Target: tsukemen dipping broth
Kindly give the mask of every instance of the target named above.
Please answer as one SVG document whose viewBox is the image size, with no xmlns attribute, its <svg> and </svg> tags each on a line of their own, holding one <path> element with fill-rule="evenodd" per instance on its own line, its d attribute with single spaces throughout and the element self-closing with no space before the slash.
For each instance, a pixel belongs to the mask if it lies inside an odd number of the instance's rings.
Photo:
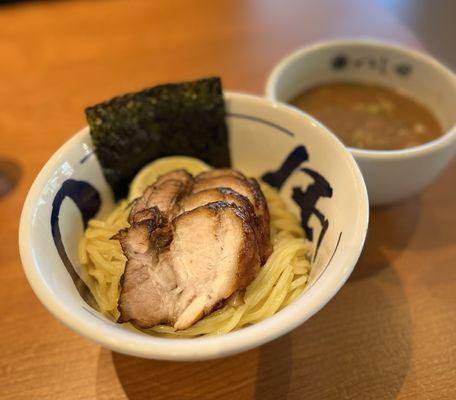
<svg viewBox="0 0 456 400">
<path fill-rule="evenodd" d="M 290 103 L 315 117 L 337 135 L 347 146 L 365 149 L 380 150 L 390 150 L 401 149 L 416 146 L 435 139 L 443 133 L 441 126 L 431 112 L 424 106 L 413 99 L 387 88 L 380 86 L 348 82 L 338 82 L 320 85 L 305 91 L 293 99 Z"/>
</svg>

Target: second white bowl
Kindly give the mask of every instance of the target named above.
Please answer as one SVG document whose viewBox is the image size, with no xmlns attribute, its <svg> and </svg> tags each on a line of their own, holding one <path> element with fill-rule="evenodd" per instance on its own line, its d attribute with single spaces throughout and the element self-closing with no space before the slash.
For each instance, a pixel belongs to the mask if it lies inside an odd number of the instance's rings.
<svg viewBox="0 0 456 400">
<path fill-rule="evenodd" d="M 440 137 L 422 145 L 401 150 L 383 151 L 348 148 L 356 160 L 363 174 L 369 194 L 370 205 L 381 205 L 394 203 L 407 198 L 421 191 L 439 176 L 456 152 L 456 77 L 451 71 L 430 56 L 405 48 L 373 40 L 352 39 L 354 40 L 333 40 L 317 44 L 298 50 L 282 60 L 271 73 L 266 86 L 266 95 L 271 99 L 287 103 L 304 90 L 320 84 L 335 81 L 352 81 L 382 85 L 406 93 L 428 107 L 438 119 L 446 133 Z"/>
</svg>

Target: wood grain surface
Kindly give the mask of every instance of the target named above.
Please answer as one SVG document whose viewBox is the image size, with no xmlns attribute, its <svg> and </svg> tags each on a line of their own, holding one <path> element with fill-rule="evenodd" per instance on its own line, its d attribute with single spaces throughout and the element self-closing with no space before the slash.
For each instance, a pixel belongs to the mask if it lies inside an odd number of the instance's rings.
<svg viewBox="0 0 456 400">
<path fill-rule="evenodd" d="M 319 39 L 336 36 L 363 35 L 382 37 L 420 48 L 420 44 L 398 20 L 377 3 L 360 0 L 322 1 L 160 1 L 65 1 L 24 3 L 0 8 L 0 163 L 16 162 L 21 170 L 20 182 L 8 196 L 0 198 L 0 316 L 0 399 L 373 399 L 456 399 L 456 159 L 430 189 L 401 205 L 373 210 L 366 247 L 351 278 L 338 294 L 320 313 L 291 333 L 263 347 L 227 359 L 195 363 L 179 363 L 145 360 L 114 353 L 79 337 L 51 317 L 33 294 L 22 271 L 17 244 L 19 214 L 28 188 L 48 157 L 84 124 L 83 107 L 120 93 L 167 81 L 190 79 L 208 75 L 222 75 L 226 88 L 262 94 L 267 73 L 280 58 L 293 49 Z"/>
</svg>

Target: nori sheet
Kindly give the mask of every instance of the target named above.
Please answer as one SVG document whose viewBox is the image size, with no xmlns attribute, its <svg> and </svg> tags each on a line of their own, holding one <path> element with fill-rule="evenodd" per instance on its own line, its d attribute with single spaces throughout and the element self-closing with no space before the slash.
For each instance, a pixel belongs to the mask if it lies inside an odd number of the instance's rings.
<svg viewBox="0 0 456 400">
<path fill-rule="evenodd" d="M 137 172 L 147 163 L 160 157 L 172 155 L 182 155 L 196 157 L 215 167 L 230 167 L 230 159 L 227 127 L 225 121 L 225 108 L 221 80 L 215 77 L 188 82 L 165 84 L 143 90 L 139 92 L 126 94 L 87 108 L 85 112 L 93 142 L 106 179 L 112 188 L 116 199 L 124 197 L 128 191 L 129 184 Z"/>
</svg>

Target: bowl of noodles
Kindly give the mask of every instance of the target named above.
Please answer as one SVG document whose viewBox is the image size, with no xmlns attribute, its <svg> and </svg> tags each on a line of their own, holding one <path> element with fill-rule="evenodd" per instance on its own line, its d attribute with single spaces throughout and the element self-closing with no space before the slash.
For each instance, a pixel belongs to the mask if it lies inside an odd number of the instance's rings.
<svg viewBox="0 0 456 400">
<path fill-rule="evenodd" d="M 351 273 L 363 247 L 368 223 L 368 202 L 365 185 L 359 170 L 351 155 L 334 135 L 312 118 L 296 110 L 270 100 L 245 94 L 225 93 L 226 119 L 229 135 L 229 149 L 232 168 L 258 181 L 268 207 L 271 251 L 256 275 L 242 293 L 242 299 L 230 298 L 183 330 L 160 322 L 144 329 L 130 322 L 119 323 L 119 301 L 127 259 L 118 240 L 112 240 L 119 231 L 129 226 L 128 217 L 135 200 L 161 176 L 174 170 L 184 170 L 194 176 L 212 170 L 212 166 L 198 158 L 174 154 L 156 159 L 144 166 L 130 182 L 128 192 L 122 199 L 115 199 L 98 160 L 88 128 L 83 129 L 62 146 L 44 166 L 31 188 L 24 205 L 20 225 L 20 252 L 24 270 L 33 290 L 48 310 L 63 323 L 81 335 L 115 351 L 145 358 L 176 360 L 205 360 L 230 355 L 256 347 L 287 333 L 319 311 L 339 290 Z"/>
</svg>

